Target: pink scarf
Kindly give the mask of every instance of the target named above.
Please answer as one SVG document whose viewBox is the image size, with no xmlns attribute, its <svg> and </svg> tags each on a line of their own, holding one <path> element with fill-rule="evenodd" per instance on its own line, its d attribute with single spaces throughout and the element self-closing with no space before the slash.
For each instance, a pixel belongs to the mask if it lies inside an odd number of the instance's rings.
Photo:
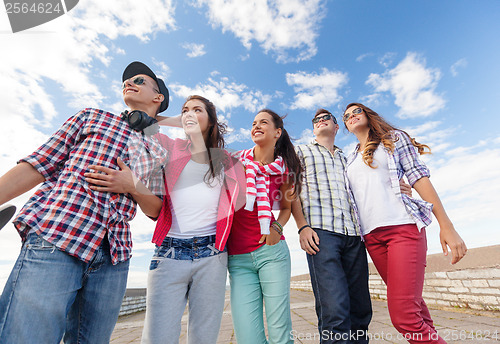
<svg viewBox="0 0 500 344">
<path fill-rule="evenodd" d="M 285 171 L 285 166 L 282 158 L 278 156 L 275 161 L 267 165 L 261 166 L 258 162 L 254 162 L 253 148 L 242 151 L 239 158 L 245 167 L 246 181 L 246 202 L 245 209 L 253 212 L 255 200 L 257 202 L 258 216 L 261 232 L 261 234 L 270 234 L 270 224 L 272 216 L 269 195 L 270 175 L 282 175 Z"/>
</svg>

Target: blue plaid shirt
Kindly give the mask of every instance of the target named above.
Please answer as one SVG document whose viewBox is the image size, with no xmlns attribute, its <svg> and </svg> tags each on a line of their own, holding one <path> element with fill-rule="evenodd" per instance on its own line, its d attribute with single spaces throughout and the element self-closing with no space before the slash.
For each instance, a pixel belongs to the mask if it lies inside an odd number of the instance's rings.
<svg viewBox="0 0 500 344">
<path fill-rule="evenodd" d="M 388 165 L 392 189 L 396 196 L 403 201 L 406 209 L 417 225 L 419 229 L 426 227 L 432 222 L 432 204 L 423 200 L 415 199 L 401 193 L 399 180 L 405 175 L 412 186 L 420 179 L 424 177 L 430 177 L 430 173 L 428 168 L 421 160 L 415 147 L 411 142 L 410 138 L 403 132 L 397 130 L 393 132 L 394 145 L 395 143 L 394 153 L 390 153 L 386 148 L 382 146 L 387 155 Z M 347 167 L 356 159 L 359 145 L 347 158 Z"/>
<path fill-rule="evenodd" d="M 304 169 L 302 185 L 302 190 L 300 196 L 304 216 L 307 222 L 311 227 L 351 236 L 357 236 L 361 235 L 357 210 L 352 192 L 349 186 L 346 173 L 346 160 L 342 150 L 336 147 L 333 155 L 327 148 L 315 141 L 306 145 L 298 145 L 295 149 Z"/>
</svg>

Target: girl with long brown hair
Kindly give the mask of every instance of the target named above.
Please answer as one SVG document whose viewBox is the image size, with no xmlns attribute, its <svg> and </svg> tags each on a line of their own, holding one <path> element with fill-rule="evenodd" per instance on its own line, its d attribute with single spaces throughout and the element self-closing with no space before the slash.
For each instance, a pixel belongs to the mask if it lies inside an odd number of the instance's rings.
<svg viewBox="0 0 500 344">
<path fill-rule="evenodd" d="M 251 135 L 255 147 L 236 153 L 245 167 L 247 184 L 245 208 L 235 212 L 233 226 L 228 242 L 229 261 L 228 265 L 231 287 L 231 311 L 237 344 L 263 344 L 267 343 L 282 344 L 294 343 L 290 335 L 292 328 L 290 309 L 290 286 L 291 268 L 290 253 L 283 234 L 283 229 L 291 214 L 291 201 L 300 191 L 301 166 L 289 136 L 283 125 L 283 118 L 270 109 L 263 109 L 257 113 L 252 124 Z M 263 305 L 265 304 L 269 341 L 265 335 Z M 271 212 L 272 208 L 280 210 L 276 220 Z"/>
<path fill-rule="evenodd" d="M 188 344 L 202 343 L 216 344 L 224 305 L 228 256 L 226 246 L 232 223 L 234 210 L 244 206 L 244 192 L 239 191 L 244 182 L 243 167 L 223 149 L 225 125 L 218 121 L 215 105 L 204 97 L 195 95 L 187 98 L 182 107 L 182 115 L 169 118 L 158 116 L 160 125 L 183 127 L 187 139 L 172 139 L 160 133 L 158 138 L 169 154 L 169 160 L 165 168 L 166 193 L 163 199 L 163 204 L 152 240 L 156 247 L 149 269 L 147 289 L 147 306 L 142 343 L 178 343 L 181 330 L 181 317 L 189 300 Z"/>
<path fill-rule="evenodd" d="M 431 212 L 435 215 L 440 227 L 440 239 L 444 254 L 448 254 L 448 246 L 452 251 L 452 265 L 462 259 L 467 250 L 466 245 L 454 228 L 429 178 L 430 174 L 425 164 L 419 159 L 418 154 L 430 153 L 430 148 L 426 145 L 419 143 L 405 132 L 394 127 L 374 111 L 360 103 L 352 103 L 347 106 L 343 117 L 346 128 L 357 136 L 359 143 L 348 159 L 347 173 L 349 182 L 354 194 L 366 247 L 377 269 L 387 286 L 388 307 L 393 325 L 411 343 L 446 343 L 437 333 L 422 295 L 426 258 L 427 245 L 425 228 L 431 223 Z M 400 193 L 399 181 L 404 175 L 423 200 L 418 200 Z"/>
</svg>

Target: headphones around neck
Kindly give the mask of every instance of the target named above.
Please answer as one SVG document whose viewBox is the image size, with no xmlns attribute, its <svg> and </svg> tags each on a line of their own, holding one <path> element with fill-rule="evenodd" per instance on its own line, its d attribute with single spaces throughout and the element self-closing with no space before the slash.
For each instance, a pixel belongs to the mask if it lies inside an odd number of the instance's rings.
<svg viewBox="0 0 500 344">
<path fill-rule="evenodd" d="M 156 134 L 159 132 L 159 128 L 158 121 L 154 118 L 150 117 L 147 113 L 139 110 L 134 110 L 130 112 L 127 110 L 121 113 L 121 118 L 125 120 L 129 124 L 130 128 L 136 131 L 141 132 L 148 136 Z"/>
</svg>

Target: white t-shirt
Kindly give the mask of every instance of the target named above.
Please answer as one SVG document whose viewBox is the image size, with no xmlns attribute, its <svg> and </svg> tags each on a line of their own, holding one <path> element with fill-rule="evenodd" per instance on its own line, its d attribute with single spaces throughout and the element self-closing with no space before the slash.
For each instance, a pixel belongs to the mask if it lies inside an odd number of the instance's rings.
<svg viewBox="0 0 500 344">
<path fill-rule="evenodd" d="M 397 198 L 392 189 L 387 159 L 388 156 L 380 144 L 374 152 L 372 165 L 378 168 L 372 168 L 365 164 L 362 158 L 362 152 L 358 153 L 355 159 L 347 168 L 347 173 L 350 185 L 353 192 L 356 204 L 358 208 L 362 233 L 367 234 L 376 228 L 386 226 L 416 223 L 408 213 L 402 200 Z"/>
<path fill-rule="evenodd" d="M 185 239 L 197 236 L 206 236 L 215 234 L 219 200 L 222 187 L 222 182 L 216 178 L 212 182 L 211 187 L 204 182 L 204 177 L 208 170 L 209 164 L 200 164 L 190 160 L 181 173 L 173 189 L 170 193 L 171 198 L 172 224 L 171 228 L 167 236 L 169 237 Z"/>
</svg>

